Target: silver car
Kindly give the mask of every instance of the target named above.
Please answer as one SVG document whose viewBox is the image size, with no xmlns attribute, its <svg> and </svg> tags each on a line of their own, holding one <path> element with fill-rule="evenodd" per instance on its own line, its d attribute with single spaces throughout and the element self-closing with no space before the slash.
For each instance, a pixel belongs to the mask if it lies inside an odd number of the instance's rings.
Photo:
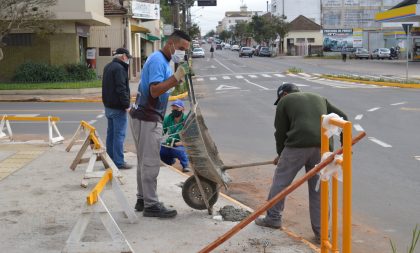
<svg viewBox="0 0 420 253">
<path fill-rule="evenodd" d="M 355 51 L 352 52 L 349 57 L 350 57 L 350 59 L 354 58 L 355 59 L 369 59 L 370 55 L 368 50 L 364 48 L 356 48 Z"/>
<path fill-rule="evenodd" d="M 376 49 L 372 52 L 371 57 L 373 59 L 390 59 L 390 53 L 391 55 L 390 49 L 386 48 L 380 48 Z"/>
</svg>

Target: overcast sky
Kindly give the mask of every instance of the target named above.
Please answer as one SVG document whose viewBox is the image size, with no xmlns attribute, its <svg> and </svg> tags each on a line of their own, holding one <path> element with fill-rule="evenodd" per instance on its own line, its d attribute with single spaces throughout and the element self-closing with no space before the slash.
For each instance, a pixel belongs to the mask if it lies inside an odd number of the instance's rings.
<svg viewBox="0 0 420 253">
<path fill-rule="evenodd" d="M 241 4 L 241 0 L 217 0 L 217 7 L 203 7 L 205 8 L 195 6 L 191 8 L 192 20 L 193 23 L 198 23 L 201 29 L 201 32 L 203 35 L 209 31 L 216 28 L 218 21 L 222 20 L 226 11 L 239 11 Z M 248 11 L 266 11 L 267 7 L 267 1 L 261 0 L 243 0 L 248 7 Z M 270 6 L 271 1 L 269 1 Z M 194 4 L 197 5 L 197 2 Z"/>
</svg>

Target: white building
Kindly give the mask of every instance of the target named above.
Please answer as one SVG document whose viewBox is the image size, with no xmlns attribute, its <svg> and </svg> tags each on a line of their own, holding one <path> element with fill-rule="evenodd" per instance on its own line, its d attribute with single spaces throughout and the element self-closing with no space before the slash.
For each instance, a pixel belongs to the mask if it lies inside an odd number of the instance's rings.
<svg viewBox="0 0 420 253">
<path fill-rule="evenodd" d="M 233 27 L 237 24 L 241 22 L 250 22 L 252 18 L 252 16 L 257 15 L 261 15 L 264 13 L 261 11 L 248 11 L 246 5 L 244 5 L 240 7 L 240 11 L 231 11 L 225 12 L 225 16 L 222 20 L 219 26 L 218 30 L 222 31 L 225 30 L 232 30 Z"/>
<path fill-rule="evenodd" d="M 317 24 L 321 24 L 321 0 L 271 0 L 271 12 L 276 16 L 282 17 L 284 15 L 286 18 L 286 22 L 290 22 L 294 20 L 301 15 L 306 17 Z"/>
</svg>

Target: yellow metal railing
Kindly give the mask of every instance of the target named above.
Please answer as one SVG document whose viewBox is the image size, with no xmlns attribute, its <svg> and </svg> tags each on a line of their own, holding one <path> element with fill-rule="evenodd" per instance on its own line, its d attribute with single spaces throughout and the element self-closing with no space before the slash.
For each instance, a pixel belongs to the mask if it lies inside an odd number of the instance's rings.
<svg viewBox="0 0 420 253">
<path fill-rule="evenodd" d="M 336 164 L 341 166 L 343 173 L 343 184 L 342 223 L 342 253 L 351 253 L 351 243 L 352 229 L 351 225 L 352 207 L 352 123 L 341 119 L 330 118 L 328 123 L 341 128 L 343 133 L 343 156 L 342 160 L 335 160 Z M 327 253 L 331 252 L 335 253 L 339 252 L 338 238 L 339 234 L 338 227 L 338 195 L 338 183 L 337 172 L 332 177 L 332 183 L 331 234 L 331 241 L 329 237 L 329 189 L 330 185 L 329 180 L 321 180 L 321 253 Z M 321 155 L 329 151 L 329 138 L 325 133 L 326 129 L 321 126 Z M 324 116 L 322 116 L 322 123 L 324 120 Z"/>
</svg>

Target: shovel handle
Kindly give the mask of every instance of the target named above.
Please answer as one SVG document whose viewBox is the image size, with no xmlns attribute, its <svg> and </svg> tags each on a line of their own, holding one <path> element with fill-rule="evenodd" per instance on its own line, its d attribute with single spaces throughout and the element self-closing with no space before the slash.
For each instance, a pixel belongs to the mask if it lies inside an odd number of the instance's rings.
<svg viewBox="0 0 420 253">
<path fill-rule="evenodd" d="M 239 164 L 226 166 L 226 165 L 221 167 L 222 172 L 223 171 L 233 169 L 239 168 L 250 167 L 264 165 L 268 165 L 273 164 L 273 161 L 271 160 L 269 161 L 259 162 L 243 164 Z"/>
</svg>

